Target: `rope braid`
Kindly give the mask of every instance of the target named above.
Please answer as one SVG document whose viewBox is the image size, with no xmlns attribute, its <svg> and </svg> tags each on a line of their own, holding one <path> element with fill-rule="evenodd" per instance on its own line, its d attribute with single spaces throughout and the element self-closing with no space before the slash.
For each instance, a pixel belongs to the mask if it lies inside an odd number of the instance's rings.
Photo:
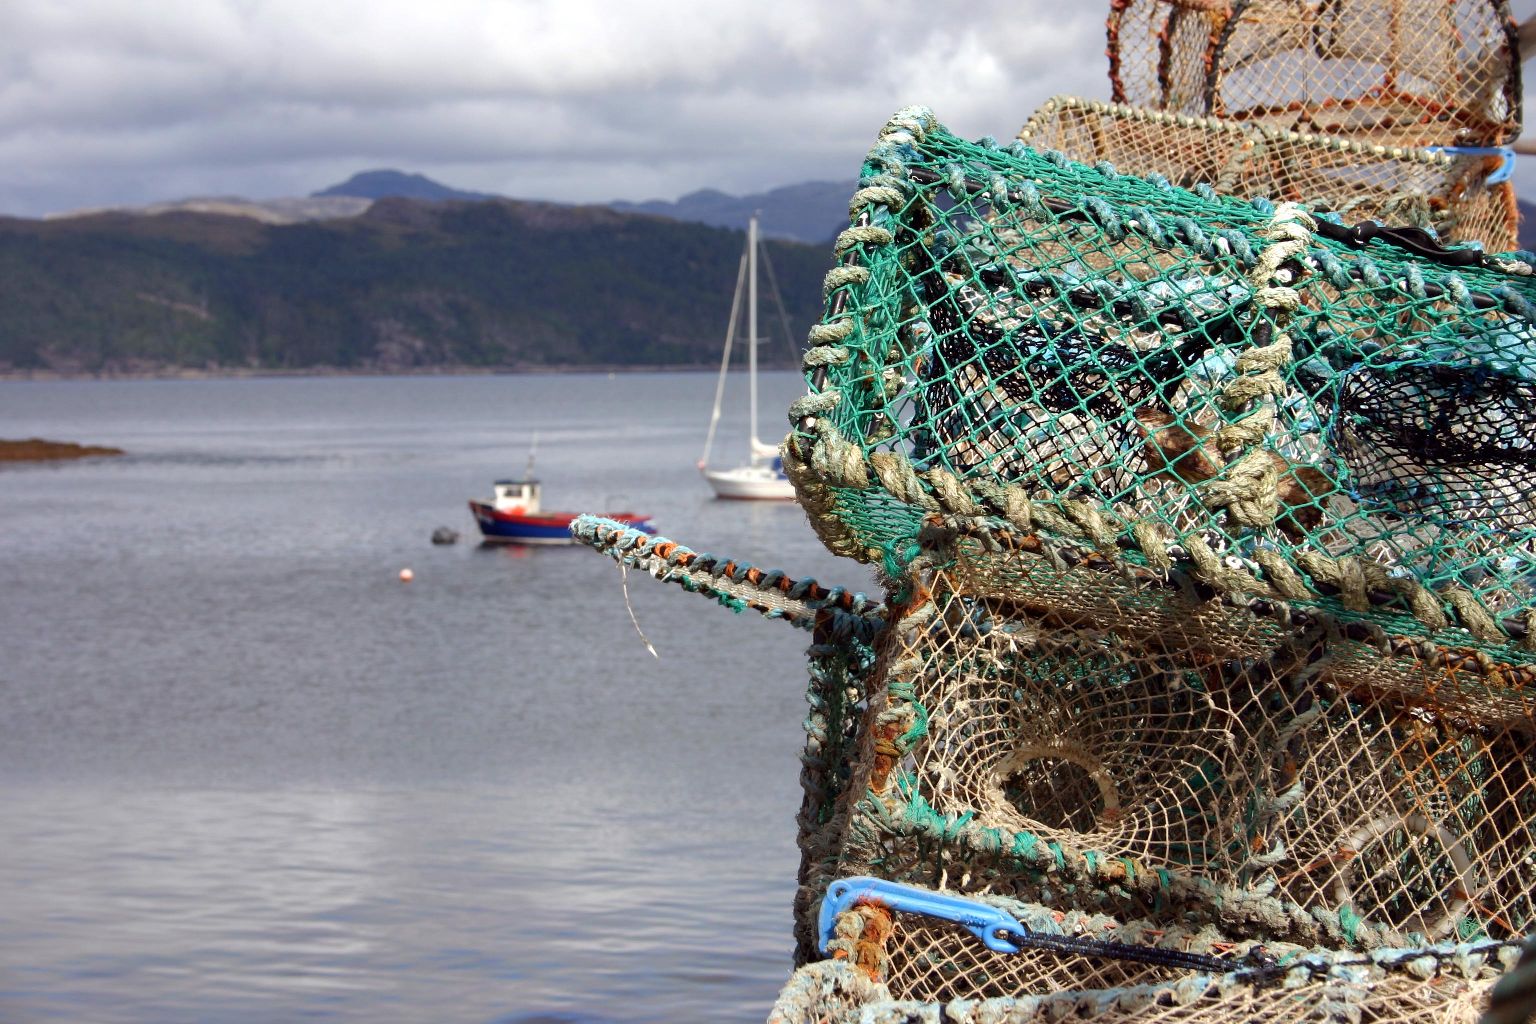
<svg viewBox="0 0 1536 1024">
<path fill-rule="evenodd" d="M 793 580 L 780 570 L 761 570 L 747 563 L 693 551 L 665 538 L 655 537 L 601 516 L 581 515 L 571 523 L 572 537 L 621 563 L 710 598 L 736 612 L 752 609 L 771 619 L 781 619 L 803 629 L 823 628 L 830 619 L 832 636 L 851 636 L 867 643 L 885 624 L 885 605 L 840 587 L 825 588 L 812 579 Z"/>
</svg>

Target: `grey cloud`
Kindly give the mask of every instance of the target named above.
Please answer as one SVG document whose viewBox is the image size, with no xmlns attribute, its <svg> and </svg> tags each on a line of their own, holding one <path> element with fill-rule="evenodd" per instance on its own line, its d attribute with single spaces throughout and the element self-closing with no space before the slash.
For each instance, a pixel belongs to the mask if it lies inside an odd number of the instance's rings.
<svg viewBox="0 0 1536 1024">
<path fill-rule="evenodd" d="M 279 0 L 166 0 L 146 6 L 91 0 L 61 5 L 21 0 L 0 10 L 0 210 L 29 214 L 105 203 L 172 198 L 164 189 L 271 195 L 273 187 L 307 190 L 329 184 L 336 170 L 388 165 L 442 175 L 458 185 L 568 201 L 671 196 L 706 185 L 741 191 L 820 177 L 851 177 L 880 123 L 906 102 L 926 102 L 963 134 L 1011 134 L 1034 104 L 1059 90 L 1103 94 L 1101 11 L 1091 10 L 1047 21 L 1047 3 L 983 0 L 945 17 L 921 2 L 633 3 L 440 0 L 429 5 L 338 0 L 325 4 Z"/>
<path fill-rule="evenodd" d="M 564 201 L 669 198 L 707 185 L 741 193 L 810 179 L 851 180 L 878 128 L 899 106 L 927 104 L 959 135 L 1009 137 L 1050 94 L 1108 95 L 1103 27 L 1107 3 L 988 0 L 944 7 L 920 0 L 760 0 L 731 4 L 693 0 L 437 0 L 407 4 L 394 0 L 159 0 L 140 5 L 114 0 L 13 0 L 0 6 L 0 212 L 22 214 L 195 195 L 240 194 L 258 198 L 310 192 L 366 167 L 390 166 L 426 173 L 459 187 Z M 1519 0 L 1516 15 L 1529 13 L 1536 0 Z"/>
</svg>

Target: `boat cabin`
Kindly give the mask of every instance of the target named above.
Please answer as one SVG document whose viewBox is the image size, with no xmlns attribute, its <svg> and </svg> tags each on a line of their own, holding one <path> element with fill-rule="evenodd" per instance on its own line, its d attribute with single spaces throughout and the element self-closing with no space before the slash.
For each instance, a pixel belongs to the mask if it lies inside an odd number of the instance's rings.
<svg viewBox="0 0 1536 1024">
<path fill-rule="evenodd" d="M 527 479 L 523 480 L 498 480 L 494 482 L 492 505 L 494 510 L 527 514 L 537 514 L 540 510 L 540 485 L 537 480 Z"/>
</svg>

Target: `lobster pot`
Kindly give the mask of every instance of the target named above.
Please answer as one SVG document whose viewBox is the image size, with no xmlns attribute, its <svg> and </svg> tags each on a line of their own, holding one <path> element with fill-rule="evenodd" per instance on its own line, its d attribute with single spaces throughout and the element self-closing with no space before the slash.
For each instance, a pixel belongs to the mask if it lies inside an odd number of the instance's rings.
<svg viewBox="0 0 1536 1024">
<path fill-rule="evenodd" d="M 1536 866 L 1531 861 L 1535 755 L 1529 735 L 1514 727 L 1467 729 L 1428 712 L 1423 703 L 1377 694 L 1307 667 L 1307 650 L 1279 647 L 1282 657 L 1223 657 L 1204 646 L 1202 616 L 1216 609 L 1193 602 L 1156 639 L 1081 615 L 958 588 L 948 571 L 928 578 L 926 603 L 893 623 L 877 666 L 866 744 L 854 767 L 839 872 L 998 894 L 1071 913 L 1107 913 L 1150 929 L 1210 928 L 1227 940 L 1351 948 L 1512 939 L 1536 930 Z M 1040 992 L 1062 986 L 1047 977 Z"/>
<path fill-rule="evenodd" d="M 1022 145 L 964 144 L 919 111 L 898 117 L 867 163 L 859 226 L 845 234 L 826 316 L 808 353 L 810 393 L 796 404 L 788 464 L 814 525 L 834 551 L 877 562 L 895 579 L 919 565 L 958 564 L 977 594 L 993 590 L 1042 616 L 1072 615 L 1107 627 L 1123 614 L 1153 642 L 1186 614 L 1189 598 L 1220 598 L 1189 631 L 1215 658 L 1250 659 L 1315 636 L 1308 670 L 1353 689 L 1374 689 L 1488 726 L 1530 728 L 1536 568 L 1536 286 L 1529 263 L 1468 250 L 1440 250 L 1418 235 L 1363 235 L 1289 204 L 1238 200 L 1075 162 Z M 962 535 L 982 554 L 961 556 Z"/>
<path fill-rule="evenodd" d="M 1119 171 L 1142 175 L 1159 173 L 1184 189 L 1206 183 L 1222 194 L 1309 202 L 1317 211 L 1333 212 L 1350 223 L 1369 219 L 1430 229 L 1445 243 L 1478 242 L 1489 252 L 1515 249 L 1518 213 L 1508 184 L 1488 184 L 1503 162 L 1501 156 L 1383 147 L 1339 137 L 1284 129 L 1261 122 L 1200 117 L 1060 96 L 1047 102 L 1025 125 L 1017 138 L 1038 149 L 1060 151 L 1083 163 L 1110 162 Z"/>
<path fill-rule="evenodd" d="M 1208 113 L 1206 98 L 1207 58 L 1221 39 L 1222 31 L 1230 17 L 1231 0 L 1112 0 L 1107 25 L 1107 51 L 1112 98 L 1114 102 L 1181 114 L 1202 115 Z"/>
<path fill-rule="evenodd" d="M 1415 3 L 1399 0 L 1119 0 L 1112 5 L 1107 30 L 1113 100 L 1173 113 L 1220 117 L 1392 147 L 1440 145 L 1495 146 L 1515 139 L 1520 122 L 1519 56 L 1507 4 L 1499 0 L 1455 0 Z"/>
</svg>

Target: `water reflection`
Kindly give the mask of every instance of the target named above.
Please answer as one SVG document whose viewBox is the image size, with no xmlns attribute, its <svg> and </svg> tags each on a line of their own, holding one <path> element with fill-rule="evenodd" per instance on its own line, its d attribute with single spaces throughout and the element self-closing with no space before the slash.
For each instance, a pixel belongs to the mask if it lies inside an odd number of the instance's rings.
<svg viewBox="0 0 1536 1024">
<path fill-rule="evenodd" d="M 561 820 L 530 822 L 528 801 L 517 793 L 289 792 L 158 792 L 52 791 L 10 801 L 0 835 L 7 846 L 8 928 L 0 933 L 0 961 L 28 968 L 7 978 L 0 1000 L 0 1020 L 37 1020 L 64 991 L 77 1016 L 102 1021 L 287 1019 L 298 1014 L 421 1020 L 609 1020 L 760 1019 L 771 987 L 742 985 L 781 958 L 764 954 L 788 928 L 786 888 L 758 884 L 767 871 L 788 879 L 779 856 L 754 856 L 702 817 L 678 830 L 625 806 L 595 802 L 591 793 L 544 794 L 562 807 Z M 689 884 L 675 877 L 679 861 L 694 862 L 700 853 L 747 860 Z"/>
</svg>

